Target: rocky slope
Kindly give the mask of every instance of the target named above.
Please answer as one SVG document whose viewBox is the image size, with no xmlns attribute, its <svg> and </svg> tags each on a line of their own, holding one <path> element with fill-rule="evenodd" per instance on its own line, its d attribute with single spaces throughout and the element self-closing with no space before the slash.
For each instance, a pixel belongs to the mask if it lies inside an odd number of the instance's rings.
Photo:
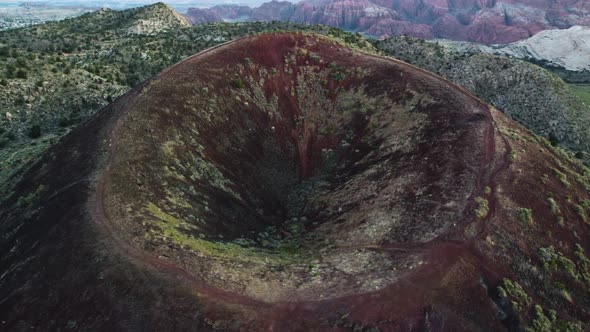
<svg viewBox="0 0 590 332">
<path fill-rule="evenodd" d="M 174 30 L 189 27 L 190 23 L 185 18 L 163 3 L 155 3 L 155 4 L 123 11 L 117 11 L 106 8 L 84 15 L 74 21 L 78 24 L 77 28 L 87 31 L 93 31 L 98 32 L 110 28 L 126 34 L 149 35 L 155 34 L 167 30 Z"/>
<path fill-rule="evenodd" d="M 590 170 L 449 81 L 405 63 L 351 49 L 338 42 L 311 34 L 279 33 L 242 38 L 191 57 L 130 91 L 52 148 L 27 173 L 0 207 L 0 298 L 0 319 L 7 330 L 159 330 L 306 331 L 335 330 L 400 331 L 463 331 L 482 330 L 583 331 L 589 327 L 590 254 L 588 216 L 590 205 Z"/>
<path fill-rule="evenodd" d="M 163 31 L 180 29 L 190 27 L 190 23 L 181 15 L 163 3 L 157 3 L 155 4 L 141 8 L 138 15 L 134 17 L 131 24 L 127 29 L 127 33 L 132 34 L 146 35 L 147 34 L 156 34 Z"/>
<path fill-rule="evenodd" d="M 590 151 L 590 133 L 587 129 L 590 124 L 590 113 L 588 107 L 574 95 L 569 86 L 560 79 L 545 69 L 523 61 L 482 53 L 468 54 L 454 51 L 439 45 L 408 37 L 398 37 L 377 42 L 376 47 L 389 55 L 431 71 L 449 79 L 464 87 L 536 133 L 579 152 L 580 157 L 588 158 Z"/>
<path fill-rule="evenodd" d="M 504 0 L 486 0 L 448 1 L 432 0 L 417 1 L 363 0 L 305 0 L 295 4 L 273 1 L 258 8 L 252 9 L 252 13 L 266 12 L 266 15 L 251 15 L 242 19 L 249 20 L 266 19 L 270 17 L 308 24 L 323 24 L 351 31 L 360 32 L 379 37 L 385 37 L 403 34 L 423 38 L 440 38 L 478 42 L 486 44 L 497 43 L 508 43 L 527 38 L 542 30 L 555 28 L 562 29 L 577 25 L 590 25 L 590 4 L 583 0 L 564 0 L 560 1 L 542 0 L 526 0 L 522 1 Z M 209 10 L 189 12 L 188 17 L 195 22 L 207 21 L 203 14 L 210 20 L 214 15 L 221 19 L 227 18 L 214 7 Z M 276 15 L 277 11 L 293 14 L 286 18 Z M 272 7 L 271 12 L 262 7 Z"/>
<path fill-rule="evenodd" d="M 455 49 L 460 52 L 473 53 L 479 52 L 486 53 L 504 55 L 536 62 L 550 66 L 557 67 L 576 72 L 583 71 L 590 71 L 590 27 L 575 26 L 568 29 L 560 30 L 545 30 L 527 39 L 517 42 L 505 45 L 494 45 L 488 46 L 475 43 L 467 43 L 448 41 L 440 41 L 443 45 L 447 45 Z"/>
</svg>

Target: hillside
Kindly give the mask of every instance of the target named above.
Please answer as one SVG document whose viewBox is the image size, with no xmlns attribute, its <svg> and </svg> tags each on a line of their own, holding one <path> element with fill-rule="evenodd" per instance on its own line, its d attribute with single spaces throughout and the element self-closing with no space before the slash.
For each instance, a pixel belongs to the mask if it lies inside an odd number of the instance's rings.
<svg viewBox="0 0 590 332">
<path fill-rule="evenodd" d="M 380 331 L 431 330 L 454 331 L 490 330 L 581 331 L 589 329 L 590 258 L 588 212 L 590 205 L 590 170 L 454 84 L 408 64 L 347 47 L 337 40 L 307 33 L 275 33 L 245 37 L 202 52 L 170 68 L 125 94 L 53 146 L 20 180 L 7 200 L 0 204 L 0 267 L 0 318 L 7 329 L 155 330 L 316 331 L 327 329 Z"/>
<path fill-rule="evenodd" d="M 133 15 L 132 24 L 127 29 L 127 33 L 132 34 L 137 34 L 141 35 L 146 34 L 156 34 L 168 30 L 175 30 L 189 27 L 190 23 L 181 15 L 163 3 L 159 3 L 141 8 L 136 15 Z"/>
<path fill-rule="evenodd" d="M 555 144 L 559 144 L 578 152 L 580 157 L 587 158 L 590 151 L 590 133 L 587 129 L 590 124 L 590 112 L 588 107 L 572 92 L 571 88 L 560 79 L 545 69 L 523 61 L 481 53 L 469 54 L 459 52 L 431 43 L 409 37 L 399 37 L 376 42 L 376 47 L 391 56 L 410 63 L 443 76 L 462 86 L 536 133 L 551 140 Z"/>
<path fill-rule="evenodd" d="M 110 31 L 113 35 L 126 34 L 153 34 L 168 30 L 173 30 L 191 26 L 185 18 L 163 3 L 154 3 L 156 4 L 121 11 L 104 8 L 94 12 L 84 15 L 70 23 L 62 24 L 66 31 L 72 33 L 83 33 L 89 35 L 98 34 L 102 34 L 106 31 Z M 63 22 L 58 22 L 57 25 Z"/>
<path fill-rule="evenodd" d="M 212 24 L 185 29 L 164 29 L 157 34 L 141 35 L 127 33 L 136 22 L 164 10 L 168 11 L 167 7 L 155 5 L 148 7 L 123 11 L 105 10 L 73 19 L 21 29 L 0 32 L 0 137 L 0 188 L 2 193 L 8 193 L 6 179 L 15 180 L 23 166 L 27 167 L 49 146 L 55 143 L 67 132 L 131 88 L 167 67 L 196 52 L 238 37 L 263 31 L 286 30 L 312 30 L 318 33 L 330 35 L 362 48 L 371 49 L 371 45 L 361 37 L 326 27 L 308 27 L 287 23 Z"/>
</svg>

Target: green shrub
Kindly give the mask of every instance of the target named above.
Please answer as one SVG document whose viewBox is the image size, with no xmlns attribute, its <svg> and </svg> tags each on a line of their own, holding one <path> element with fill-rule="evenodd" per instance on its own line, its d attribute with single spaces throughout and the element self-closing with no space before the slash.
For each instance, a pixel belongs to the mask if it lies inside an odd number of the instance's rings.
<svg viewBox="0 0 590 332">
<path fill-rule="evenodd" d="M 25 70 L 21 69 L 19 69 L 16 73 L 16 78 L 22 79 L 26 79 L 28 76 L 27 72 Z"/>
<path fill-rule="evenodd" d="M 563 216 L 557 216 L 557 220 L 556 221 L 559 226 L 564 226 L 565 224 L 565 222 Z"/>
<path fill-rule="evenodd" d="M 36 124 L 32 126 L 31 127 L 29 131 L 29 137 L 34 138 L 32 139 L 39 138 L 41 135 L 42 134 L 40 125 Z"/>
<path fill-rule="evenodd" d="M 25 59 L 21 57 L 19 57 L 16 61 L 16 66 L 23 68 L 26 68 L 27 67 L 27 63 Z"/>
<path fill-rule="evenodd" d="M 577 213 L 584 222 L 587 222 L 587 217 L 586 212 L 583 206 L 581 205 L 575 205 L 574 207 Z"/>
<path fill-rule="evenodd" d="M 518 219 L 519 220 L 524 223 L 532 224 L 534 222 L 533 217 L 532 210 L 527 208 L 517 208 L 516 211 L 516 215 Z"/>
<path fill-rule="evenodd" d="M 571 186 L 567 178 L 566 174 L 563 173 L 557 169 L 553 168 L 551 168 L 551 169 L 556 176 L 562 183 L 564 185 L 567 187 Z"/>
<path fill-rule="evenodd" d="M 540 305 L 535 305 L 534 310 L 534 318 L 529 327 L 526 328 L 525 332 L 552 332 L 556 331 L 571 332 L 582 332 L 584 327 L 578 322 L 572 322 L 558 319 L 556 311 L 552 310 L 548 310 L 546 315 L 544 310 Z"/>
<path fill-rule="evenodd" d="M 235 88 L 240 89 L 244 87 L 244 84 L 241 78 L 237 78 L 232 81 L 232 86 Z"/>
<path fill-rule="evenodd" d="M 516 151 L 512 150 L 511 150 L 508 157 L 509 161 L 514 161 L 516 159 L 517 155 Z"/>
<path fill-rule="evenodd" d="M 475 201 L 478 205 L 475 211 L 476 215 L 478 219 L 482 219 L 486 217 L 487 216 L 489 212 L 489 208 L 488 201 L 485 199 L 481 197 L 477 197 L 476 199 L 475 197 Z"/>
<path fill-rule="evenodd" d="M 555 198 L 549 197 L 548 196 L 547 200 L 550 206 L 550 209 L 553 214 L 558 214 L 560 213 L 560 209 L 558 205 L 554 199 Z"/>
<path fill-rule="evenodd" d="M 577 271 L 576 266 L 573 261 L 572 261 L 560 252 L 555 250 L 553 246 L 541 248 L 539 250 L 539 256 L 544 268 L 549 271 L 563 271 L 573 278 L 577 281 L 581 278 Z"/>
<path fill-rule="evenodd" d="M 512 308 L 518 312 L 528 308 L 532 304 L 532 300 L 524 290 L 517 282 L 513 282 L 509 279 L 504 279 L 502 285 L 498 287 L 498 292 L 501 297 L 507 300 L 511 304 Z"/>
</svg>

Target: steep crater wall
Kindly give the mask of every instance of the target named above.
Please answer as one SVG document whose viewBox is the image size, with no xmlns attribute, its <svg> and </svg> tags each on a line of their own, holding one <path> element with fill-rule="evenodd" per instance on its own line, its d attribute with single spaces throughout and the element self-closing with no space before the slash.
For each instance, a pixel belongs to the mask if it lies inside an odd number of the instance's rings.
<svg viewBox="0 0 590 332">
<path fill-rule="evenodd" d="M 407 270 L 422 264 L 424 257 L 416 254 L 398 256 L 367 250 L 380 245 L 410 245 L 432 241 L 465 217 L 481 172 L 485 135 L 491 121 L 487 107 L 455 86 L 407 65 L 353 51 L 329 40 L 306 34 L 280 34 L 249 37 L 195 56 L 159 75 L 144 87 L 139 97 L 127 106 L 127 113 L 113 134 L 109 170 L 103 178 L 105 211 L 118 236 L 138 249 L 178 263 L 198 279 L 212 285 L 266 301 L 299 300 L 339 296 L 387 287 Z"/>
</svg>

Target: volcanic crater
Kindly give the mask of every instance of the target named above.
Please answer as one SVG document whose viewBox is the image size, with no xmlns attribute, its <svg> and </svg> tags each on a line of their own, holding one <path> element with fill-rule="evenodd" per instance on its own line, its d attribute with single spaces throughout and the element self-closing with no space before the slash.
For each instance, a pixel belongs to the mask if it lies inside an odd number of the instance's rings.
<svg viewBox="0 0 590 332">
<path fill-rule="evenodd" d="M 422 253 L 404 253 L 403 247 L 431 241 L 455 226 L 465 216 L 470 196 L 477 188 L 486 130 L 491 122 L 487 106 L 447 82 L 402 63 L 364 54 L 327 39 L 305 34 L 278 34 L 245 38 L 192 57 L 151 80 L 125 108 L 126 113 L 113 133 L 109 172 L 103 177 L 105 217 L 116 235 L 139 249 L 179 263 L 192 275 L 212 285 L 264 301 L 311 300 L 377 290 L 389 285 L 409 270 L 423 265 L 426 259 Z"/>
<path fill-rule="evenodd" d="M 507 284 L 502 278 L 517 278 L 536 303 L 560 308 L 559 317 L 570 322 L 589 318 L 570 301 L 588 302 L 581 280 L 585 270 L 566 283 L 568 297 L 552 296 L 551 272 L 541 273 L 535 250 L 584 259 L 584 246 L 569 246 L 589 234 L 582 202 L 590 202 L 588 170 L 457 86 L 433 74 L 394 59 L 367 54 L 326 37 L 303 33 L 273 33 L 240 38 L 192 56 L 125 94 L 55 146 L 23 176 L 10 199 L 0 207 L 2 223 L 2 265 L 9 267 L 0 279 L 0 312 L 8 327 L 42 326 L 54 328 L 78 324 L 96 330 L 145 329 L 290 330 L 361 329 L 370 330 L 497 330 L 522 326 L 519 319 L 531 319 L 532 299 L 525 303 L 530 311 L 516 312 L 498 286 Z"/>
</svg>

